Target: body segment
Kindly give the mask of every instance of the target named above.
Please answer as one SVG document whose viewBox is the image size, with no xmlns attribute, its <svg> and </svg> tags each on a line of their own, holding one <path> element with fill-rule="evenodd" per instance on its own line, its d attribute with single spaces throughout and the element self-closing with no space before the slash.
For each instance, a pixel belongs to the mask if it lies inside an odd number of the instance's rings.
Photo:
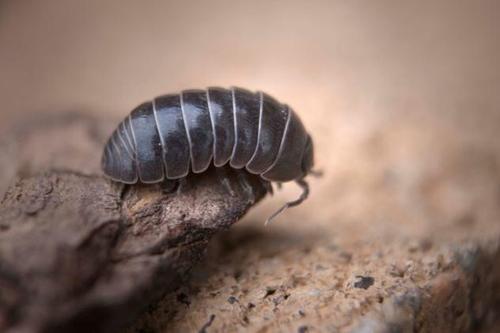
<svg viewBox="0 0 500 333">
<path fill-rule="evenodd" d="M 296 113 L 286 105 L 280 103 L 272 97 L 262 92 L 255 93 L 241 88 L 226 89 L 213 87 L 206 90 L 186 90 L 178 94 L 171 94 L 157 97 L 153 101 L 141 104 L 119 125 L 108 141 L 104 151 L 102 161 L 104 173 L 114 180 L 126 183 L 153 183 L 168 179 L 178 179 L 188 176 L 190 170 L 195 173 L 204 172 L 212 162 L 217 168 L 228 164 L 235 169 L 245 168 L 248 172 L 260 175 L 264 180 L 282 182 L 303 179 L 312 168 L 312 141 Z"/>
<path fill-rule="evenodd" d="M 162 159 L 163 155 L 161 142 L 153 112 L 153 106 L 151 102 L 147 102 L 140 105 L 131 112 L 130 117 L 131 128 L 133 140 L 136 148 L 136 159 L 137 171 L 140 181 L 144 183 L 155 183 L 164 180 L 164 171 Z"/>
<path fill-rule="evenodd" d="M 193 173 L 200 173 L 204 171 L 209 167 L 213 154 L 213 139 L 212 126 L 208 106 L 206 92 L 202 90 L 189 90 L 181 93 L 181 105 L 185 126 L 188 136 L 192 169 Z"/>
<path fill-rule="evenodd" d="M 308 136 L 300 120 L 293 110 L 289 110 L 289 114 L 277 157 L 269 169 L 260 175 L 265 179 L 268 180 L 284 182 L 294 179 L 298 179 L 303 175 L 302 162 Z"/>
<path fill-rule="evenodd" d="M 188 175 L 190 166 L 190 151 L 189 142 L 182 113 L 180 95 L 166 95 L 155 98 L 154 103 L 156 122 L 159 132 L 162 145 L 163 155 L 163 161 L 166 172 L 167 179 L 176 179 L 184 177 Z"/>
<path fill-rule="evenodd" d="M 285 130 L 289 114 L 289 108 L 281 105 L 273 98 L 266 94 L 261 93 L 262 108 L 262 112 L 260 116 L 259 125 L 258 142 L 254 154 L 246 167 L 249 172 L 256 174 L 262 174 L 270 168 L 278 155 Z"/>
<path fill-rule="evenodd" d="M 233 107 L 235 119 L 234 121 L 235 135 L 235 142 L 230 163 L 231 167 L 239 169 L 245 167 L 254 154 L 257 143 L 259 127 L 259 122 L 261 110 L 261 103 L 260 94 L 255 94 L 247 90 L 239 88 L 232 88 L 233 100 Z"/>
</svg>

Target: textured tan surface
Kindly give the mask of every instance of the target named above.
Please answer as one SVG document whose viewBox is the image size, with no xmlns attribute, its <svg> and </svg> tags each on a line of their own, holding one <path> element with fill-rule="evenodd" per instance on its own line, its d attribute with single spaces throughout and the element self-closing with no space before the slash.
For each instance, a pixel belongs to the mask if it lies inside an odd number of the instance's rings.
<svg viewBox="0 0 500 333">
<path fill-rule="evenodd" d="M 500 93 L 500 47 L 498 39 L 500 9 L 498 1 L 421 1 L 412 3 L 399 1 L 209 1 L 87 2 L 47 1 L 7 1 L 0 4 L 0 99 L 4 105 L 1 126 L 7 126 L 19 113 L 79 109 L 121 117 L 137 104 L 158 94 L 191 87 L 238 85 L 267 91 L 296 108 L 316 142 L 317 165 L 325 171 L 324 178 L 312 180 L 312 196 L 306 204 L 283 215 L 266 229 L 262 221 L 284 201 L 298 194 L 292 185 L 252 211 L 246 219 L 214 243 L 205 266 L 200 268 L 188 290 L 167 297 L 156 312 L 152 310 L 137 327 L 167 329 L 187 328 L 197 332 L 213 313 L 216 319 L 207 330 L 292 331 L 304 326 L 323 331 L 354 327 L 383 316 L 382 323 L 406 316 L 391 308 L 391 298 L 420 286 L 422 309 L 434 309 L 425 315 L 417 311 L 421 329 L 434 322 L 428 314 L 448 313 L 446 304 L 468 300 L 473 288 L 485 302 L 498 295 L 498 289 L 477 289 L 487 283 L 455 285 L 451 281 L 473 281 L 477 266 L 463 272 L 456 253 L 477 253 L 468 261 L 484 263 L 498 259 L 497 247 L 500 225 L 500 147 L 498 143 Z M 352 287 L 357 275 L 373 276 L 374 284 L 366 290 Z M 182 294 L 189 298 L 189 307 L 176 299 Z M 277 288 L 273 295 L 264 298 L 267 288 Z M 230 305 L 227 300 L 232 294 L 238 301 Z M 458 310 L 468 320 L 474 316 Z M 462 299 L 454 292 L 465 290 Z M 450 301 L 447 292 L 460 301 Z M 483 278 L 496 275 L 482 272 Z M 455 323 L 449 317 L 443 323 Z"/>
<path fill-rule="evenodd" d="M 129 187 L 111 182 L 92 168 L 91 164 L 81 164 L 86 158 L 92 162 L 94 153 L 105 143 L 106 124 L 114 126 L 110 119 L 68 114 L 65 118 L 48 116 L 44 122 L 21 122 L 15 132 L 2 133 L 2 137 L 18 139 L 10 151 L 0 144 L 0 164 L 8 167 L 0 169 L 0 185 L 8 182 L 16 172 L 20 177 L 8 189 L 0 201 L 0 333 L 26 332 L 75 333 L 120 332 L 136 320 L 145 307 L 162 298 L 165 293 L 177 290 L 189 276 L 190 271 L 203 257 L 211 237 L 235 223 L 258 201 L 265 196 L 266 190 L 257 176 L 241 175 L 229 168 L 226 172 L 226 183 L 234 193 L 230 195 L 213 168 L 192 176 L 174 191 L 161 184 Z M 66 144 L 54 144 L 54 138 L 66 136 Z M 252 191 L 244 190 L 242 179 L 246 180 L 246 186 Z"/>
</svg>

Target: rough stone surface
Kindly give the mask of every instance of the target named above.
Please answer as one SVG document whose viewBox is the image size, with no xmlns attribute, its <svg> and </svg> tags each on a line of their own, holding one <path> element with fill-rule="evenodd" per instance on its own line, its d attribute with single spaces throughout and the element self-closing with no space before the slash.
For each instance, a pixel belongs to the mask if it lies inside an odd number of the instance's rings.
<svg viewBox="0 0 500 333">
<path fill-rule="evenodd" d="M 251 209 L 247 216 L 211 241 L 207 258 L 193 272 L 191 281 L 162 298 L 157 306 L 150 306 L 129 331 L 135 333 L 170 332 L 368 332 L 372 331 L 475 332 L 498 332 L 500 313 L 498 266 L 500 230 L 500 77 L 498 32 L 500 19 L 500 0 L 395 1 L 295 0 L 251 1 L 218 0 L 204 1 L 104 1 L 0 1 L 0 146 L 8 147 L 9 157 L 21 151 L 18 159 L 0 159 L 0 173 L 32 172 L 46 165 L 97 175 L 101 144 L 90 139 L 85 146 L 64 140 L 68 132 L 83 136 L 95 132 L 87 121 L 55 128 L 42 145 L 29 135 L 17 142 L 5 142 L 4 134 L 14 129 L 14 119 L 32 119 L 30 132 L 36 132 L 37 124 L 67 117 L 68 110 L 89 110 L 95 115 L 121 120 L 134 106 L 155 96 L 192 88 L 241 86 L 253 90 L 261 89 L 293 107 L 313 136 L 317 166 L 324 171 L 324 178 L 311 180 L 311 197 L 302 205 L 287 212 L 265 228 L 262 222 L 285 201 L 296 198 L 298 191 L 290 185 Z M 69 166 L 64 154 L 43 152 L 45 146 L 73 156 Z M 56 114 L 50 120 L 38 112 L 46 109 Z M 111 126 L 100 133 L 110 133 L 112 124 L 101 122 L 95 126 Z M 360 277 L 373 278 L 373 284 L 363 283 Z"/>
<path fill-rule="evenodd" d="M 8 138 L 13 140 L 17 154 L 0 153 L 3 164 L 23 167 L 17 171 L 0 204 L 0 332 L 103 332 L 118 331 L 128 324 L 143 310 L 169 291 L 175 290 L 187 277 L 191 269 L 203 257 L 208 241 L 216 232 L 226 229 L 243 215 L 257 201 L 265 195 L 265 189 L 256 177 L 247 176 L 247 181 L 254 193 L 245 192 L 235 172 L 227 171 L 227 177 L 235 195 L 230 195 L 213 170 L 191 177 L 177 191 L 166 193 L 161 185 L 143 186 L 125 186 L 108 181 L 99 175 L 85 174 L 85 168 L 69 170 L 70 166 L 100 154 L 99 139 L 88 128 L 98 128 L 97 124 L 102 122 L 79 115 L 41 123 L 36 127 L 9 134 Z M 5 184 L 13 172 L 7 168 L 0 177 Z M 64 133 L 67 145 L 59 144 Z M 24 121 L 24 126 L 32 126 Z"/>
<path fill-rule="evenodd" d="M 180 290 L 165 297 L 156 309 L 152 309 L 129 331 L 195 332 L 210 322 L 209 332 L 461 332 L 492 331 L 499 315 L 500 287 L 500 222 L 500 162 L 496 142 L 484 139 L 477 141 L 435 123 L 427 123 L 428 136 L 416 132 L 411 123 L 401 119 L 390 127 L 382 127 L 356 142 L 331 144 L 331 149 L 338 152 L 336 168 L 328 169 L 323 178 L 312 180 L 312 199 L 300 207 L 289 211 L 267 228 L 259 222 L 270 210 L 271 199 L 229 231 L 216 237 L 211 246 L 208 259 L 195 272 L 193 279 Z M 187 302 L 179 303 L 179 292 Z"/>
<path fill-rule="evenodd" d="M 12 140 L 2 140 L 2 184 L 11 184 L 2 203 L 0 227 L 2 269 L 0 307 L 2 325 L 10 325 L 28 317 L 27 328 L 66 329 L 76 323 L 85 330 L 86 314 L 108 330 L 124 323 L 106 320 L 127 313 L 127 320 L 142 312 L 139 320 L 130 324 L 129 332 L 216 332 L 233 331 L 266 332 L 411 332 L 415 331 L 444 332 L 493 331 L 500 309 L 499 234 L 499 156 L 494 144 L 483 141 L 456 141 L 455 137 L 439 142 L 415 141 L 410 127 L 404 123 L 398 125 L 406 131 L 375 132 L 351 147 L 357 147 L 349 154 L 339 156 L 339 168 L 319 179 L 312 179 L 313 196 L 304 206 L 288 211 L 267 228 L 262 223 L 279 201 L 293 195 L 288 187 L 228 231 L 216 236 L 210 244 L 208 254 L 186 282 L 187 273 L 202 257 L 209 237 L 219 230 L 227 228 L 234 220 L 215 219 L 222 213 L 210 207 L 227 207 L 228 202 L 208 203 L 203 200 L 223 189 L 209 176 L 195 180 L 195 188 L 187 186 L 183 195 L 174 197 L 165 194 L 157 187 L 122 188 L 100 178 L 98 166 L 101 144 L 112 125 L 81 115 L 69 115 L 44 122 L 24 122 L 7 133 Z M 27 277 L 35 273 L 39 282 L 33 286 L 24 278 L 13 278 L 12 273 Z M 347 168 L 351 153 L 364 162 Z M 79 137 L 62 144 L 60 138 L 63 134 Z M 246 210 L 248 203 L 236 209 L 238 216 Z M 409 154 L 396 143 L 402 143 L 414 153 Z M 204 221 L 216 221 L 216 225 L 208 226 Z M 81 309 L 93 309 L 103 316 Z M 55 321 L 63 326 L 47 324 Z"/>
</svg>

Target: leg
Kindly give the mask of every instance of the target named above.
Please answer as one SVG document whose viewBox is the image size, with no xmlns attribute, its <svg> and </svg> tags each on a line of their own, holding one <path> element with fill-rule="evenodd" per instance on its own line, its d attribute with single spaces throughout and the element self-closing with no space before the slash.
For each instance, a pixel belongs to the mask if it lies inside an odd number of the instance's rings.
<svg viewBox="0 0 500 333">
<path fill-rule="evenodd" d="M 265 188 L 267 192 L 268 193 L 272 196 L 274 193 L 273 188 L 271 182 L 270 182 L 259 177 L 260 180 L 262 184 Z"/>
<path fill-rule="evenodd" d="M 248 182 L 247 175 L 248 175 L 246 171 L 242 170 L 236 170 L 237 175 L 239 182 L 243 189 L 243 190 L 248 197 L 252 199 L 252 203 L 253 202 L 255 198 L 255 194 L 252 187 Z"/>
<path fill-rule="evenodd" d="M 310 169 L 309 174 L 314 177 L 319 178 L 323 177 L 323 170 L 319 169 L 317 170 L 311 170 Z"/>
<path fill-rule="evenodd" d="M 180 194 L 181 193 L 183 188 L 185 187 L 186 183 L 186 178 L 181 178 L 177 180 L 177 191 L 176 189 L 177 194 Z"/>
<path fill-rule="evenodd" d="M 172 193 L 176 191 L 179 184 L 177 180 L 173 180 L 165 179 L 160 185 L 163 192 L 163 193 L 167 194 Z"/>
<path fill-rule="evenodd" d="M 285 210 L 291 207 L 293 207 L 298 205 L 302 203 L 308 197 L 309 193 L 309 188 L 308 184 L 304 179 L 300 179 L 295 182 L 302 188 L 302 192 L 299 198 L 294 201 L 288 202 L 277 211 L 274 213 L 266 220 L 265 225 L 266 225 Z"/>
<path fill-rule="evenodd" d="M 236 194 L 232 187 L 228 178 L 227 169 L 226 171 L 225 167 L 216 168 L 216 174 L 219 180 L 222 184 L 223 186 L 230 195 L 234 197 Z"/>
</svg>

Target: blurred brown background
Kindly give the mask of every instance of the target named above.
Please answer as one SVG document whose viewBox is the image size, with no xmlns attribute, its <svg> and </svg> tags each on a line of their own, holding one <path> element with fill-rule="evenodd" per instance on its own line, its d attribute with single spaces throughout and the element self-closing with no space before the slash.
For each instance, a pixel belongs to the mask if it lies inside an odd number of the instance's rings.
<svg viewBox="0 0 500 333">
<path fill-rule="evenodd" d="M 500 125 L 500 50 L 499 35 L 500 3 L 493 1 L 243 1 L 1 1 L 0 13 L 0 91 L 2 127 L 7 127 L 12 119 L 45 111 L 55 112 L 82 111 L 110 115 L 119 119 L 141 102 L 157 95 L 190 87 L 227 86 L 235 85 L 267 91 L 296 108 L 316 141 L 317 165 L 327 173 L 323 180 L 314 183 L 313 198 L 300 211 L 333 199 L 346 200 L 338 191 L 351 191 L 349 184 L 331 185 L 334 178 L 342 182 L 360 182 L 378 167 L 383 152 L 393 157 L 385 167 L 403 174 L 403 180 L 411 182 L 415 172 L 424 168 L 436 168 L 440 157 L 449 147 L 472 141 L 498 150 L 497 135 Z"/>
<path fill-rule="evenodd" d="M 415 239 L 429 238 L 454 244 L 497 235 L 499 227 L 500 175 L 500 146 L 498 139 L 500 128 L 500 1 L 99 1 L 0 1 L 0 129 L 7 129 L 14 120 L 41 112 L 65 112 L 77 110 L 120 119 L 139 103 L 160 94 L 188 88 L 203 88 L 210 85 L 237 86 L 263 90 L 294 107 L 315 139 L 317 164 L 325 173 L 324 178 L 312 180 L 312 196 L 305 204 L 284 214 L 268 229 L 261 222 L 284 201 L 297 196 L 298 190 L 291 186 L 260 205 L 221 242 L 243 243 L 240 252 L 212 251 L 227 264 L 206 269 L 221 280 L 227 270 L 251 266 L 248 272 L 267 271 L 256 281 L 279 280 L 287 272 L 303 269 L 328 258 L 322 251 L 303 254 L 305 262 L 292 264 L 294 260 L 282 256 L 304 247 L 320 249 L 334 241 L 345 246 L 372 246 L 376 249 L 401 246 Z M 201 295 L 199 306 L 193 305 L 191 322 L 177 313 L 181 327 L 197 328 L 209 314 Z M 346 278 L 358 270 L 378 270 L 362 261 L 347 269 Z M 250 231 L 265 239 L 245 243 Z M 261 257 L 275 259 L 269 268 Z M 97 171 L 100 152 L 96 152 L 95 167 Z M 214 288 L 202 283 L 207 293 Z"/>
</svg>

